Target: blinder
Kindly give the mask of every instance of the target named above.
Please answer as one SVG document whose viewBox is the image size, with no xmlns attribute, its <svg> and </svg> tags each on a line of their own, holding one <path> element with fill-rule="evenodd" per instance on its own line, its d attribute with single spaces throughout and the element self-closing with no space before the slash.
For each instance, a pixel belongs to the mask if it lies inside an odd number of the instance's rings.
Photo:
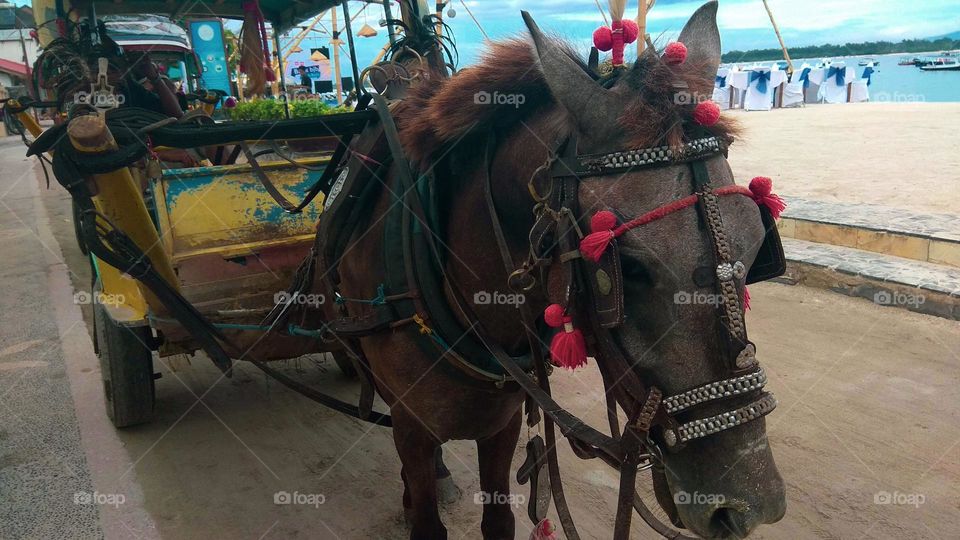
<svg viewBox="0 0 960 540">
<path fill-rule="evenodd" d="M 747 274 L 745 283 L 748 285 L 772 279 L 783 275 L 786 271 L 786 262 L 781 240 L 775 220 L 767 207 L 760 204 L 759 208 L 765 232 L 763 241 Z"/>
</svg>

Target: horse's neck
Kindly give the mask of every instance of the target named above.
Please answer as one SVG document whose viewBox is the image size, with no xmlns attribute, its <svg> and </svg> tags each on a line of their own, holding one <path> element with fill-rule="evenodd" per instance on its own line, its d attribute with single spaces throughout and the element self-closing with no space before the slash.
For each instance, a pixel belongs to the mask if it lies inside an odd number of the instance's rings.
<svg viewBox="0 0 960 540">
<path fill-rule="evenodd" d="M 547 156 L 541 145 L 514 136 L 500 143 L 490 164 L 482 152 L 476 152 L 470 159 L 457 163 L 461 170 L 451 171 L 449 181 L 454 182 L 447 194 L 447 200 L 441 201 L 450 211 L 446 226 L 446 240 L 451 255 L 447 258 L 447 271 L 468 303 L 479 293 L 494 297 L 495 302 L 522 292 L 511 290 L 508 285 L 509 273 L 525 261 L 529 250 L 527 235 L 533 223 L 533 201 L 527 192 L 526 181 Z M 510 305 L 472 306 L 494 339 L 506 348 L 516 351 L 525 347 L 525 336 L 519 310 Z M 510 253 L 510 261 L 504 261 L 494 230 L 493 219 L 498 220 L 505 236 Z M 491 184 L 497 211 L 495 218 L 489 212 L 485 194 L 488 167 L 491 172 Z M 524 303 L 536 312 L 545 305 L 545 299 L 534 292 L 525 294 Z"/>
</svg>

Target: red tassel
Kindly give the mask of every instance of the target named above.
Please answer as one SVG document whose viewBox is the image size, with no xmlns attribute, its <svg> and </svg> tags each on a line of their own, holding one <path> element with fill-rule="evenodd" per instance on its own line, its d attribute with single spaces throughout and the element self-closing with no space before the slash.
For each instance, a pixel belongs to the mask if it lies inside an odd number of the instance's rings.
<svg viewBox="0 0 960 540">
<path fill-rule="evenodd" d="M 544 518 L 540 523 L 539 522 L 529 536 L 529 540 L 556 540 L 555 528 L 548 518 Z"/>
<path fill-rule="evenodd" d="M 748 289 L 745 285 L 744 290 L 744 295 L 743 299 L 744 311 L 749 310 L 750 308 L 750 294 Z"/>
<path fill-rule="evenodd" d="M 573 326 L 571 317 L 564 312 L 564 308 L 558 304 L 551 304 L 544 310 L 544 321 L 553 328 L 563 327 L 562 331 L 556 333 L 552 339 L 550 347 L 551 359 L 556 366 L 572 370 L 587 363 L 585 340 L 581 331 Z"/>
<path fill-rule="evenodd" d="M 767 177 L 754 177 L 750 182 L 749 187 L 755 201 L 759 205 L 767 207 L 774 219 L 778 219 L 785 208 L 786 204 L 782 198 L 772 192 L 772 180 Z"/>
<path fill-rule="evenodd" d="M 580 251 L 583 256 L 589 260 L 596 262 L 599 260 L 610 243 L 617 236 L 613 230 L 616 225 L 616 216 L 610 211 L 603 210 L 596 213 L 591 220 L 591 234 L 586 235 L 581 241 L 580 246 Z"/>
<path fill-rule="evenodd" d="M 597 262 L 601 257 L 610 243 L 615 237 L 613 231 L 608 230 L 589 234 L 581 240 L 580 249 L 581 254 L 590 261 Z"/>
</svg>

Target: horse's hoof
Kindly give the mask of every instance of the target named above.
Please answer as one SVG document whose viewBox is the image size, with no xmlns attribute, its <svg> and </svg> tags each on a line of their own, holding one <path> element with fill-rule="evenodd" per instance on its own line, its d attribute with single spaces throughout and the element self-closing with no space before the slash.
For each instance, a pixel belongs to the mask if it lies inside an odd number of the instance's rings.
<svg viewBox="0 0 960 540">
<path fill-rule="evenodd" d="M 437 487 L 438 499 L 441 504 L 450 504 L 456 502 L 461 499 L 462 493 L 461 491 L 457 486 L 452 479 L 452 475 L 437 479 Z"/>
</svg>

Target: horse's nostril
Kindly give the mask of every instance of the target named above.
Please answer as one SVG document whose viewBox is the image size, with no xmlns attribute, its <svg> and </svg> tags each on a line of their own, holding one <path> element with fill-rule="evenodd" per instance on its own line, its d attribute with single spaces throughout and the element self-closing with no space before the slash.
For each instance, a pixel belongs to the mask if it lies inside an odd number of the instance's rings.
<svg viewBox="0 0 960 540">
<path fill-rule="evenodd" d="M 717 538 L 746 538 L 750 532 L 744 522 L 745 516 L 738 510 L 731 508 L 723 507 L 715 510 L 710 520 L 710 528 L 711 536 Z"/>
</svg>

